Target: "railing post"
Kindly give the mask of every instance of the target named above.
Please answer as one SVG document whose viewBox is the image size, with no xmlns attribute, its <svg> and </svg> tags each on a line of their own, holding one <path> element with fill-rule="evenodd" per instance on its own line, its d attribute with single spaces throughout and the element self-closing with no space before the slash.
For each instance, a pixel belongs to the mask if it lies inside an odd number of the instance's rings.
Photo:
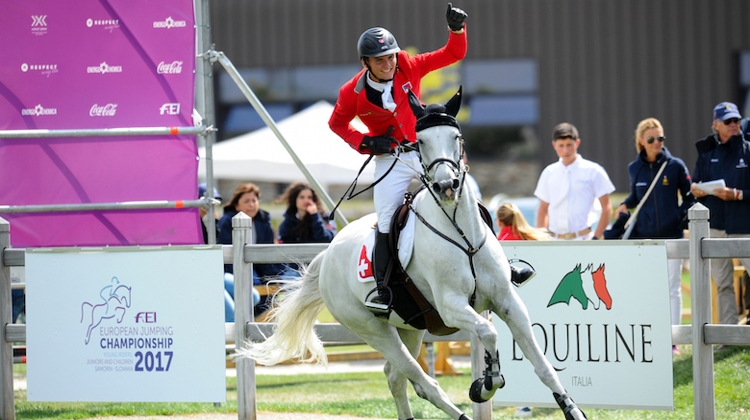
<svg viewBox="0 0 750 420">
<path fill-rule="evenodd" d="M 2 398 L 0 398 L 0 414 L 4 420 L 15 420 L 15 412 L 13 382 L 13 353 L 12 342 L 6 341 L 6 326 L 12 323 L 12 299 L 10 267 L 5 265 L 4 250 L 10 247 L 10 223 L 0 216 L 0 385 L 2 388 Z"/>
<path fill-rule="evenodd" d="M 713 349 L 711 345 L 705 343 L 704 334 L 704 326 L 710 323 L 711 313 L 710 260 L 702 258 L 702 242 L 703 238 L 709 237 L 709 209 L 699 202 L 688 210 L 689 224 L 689 238 L 692 326 L 693 370 L 694 398 L 694 419 L 711 420 L 715 418 L 714 372 Z"/>
<path fill-rule="evenodd" d="M 472 381 L 482 376 L 486 367 L 484 358 L 485 352 L 485 347 L 475 334 L 471 334 L 470 340 Z M 492 420 L 493 402 L 491 398 L 489 401 L 482 403 L 472 403 L 473 411 L 473 418 L 476 420 Z M 489 320 L 490 315 L 490 311 L 484 311 L 479 315 Z"/>
<path fill-rule="evenodd" d="M 253 234 L 252 229 L 252 219 L 242 211 L 232 218 L 232 235 L 235 309 L 235 344 L 237 349 L 245 343 L 247 335 L 247 323 L 253 321 L 252 296 L 252 265 L 245 263 L 244 255 L 244 245 L 252 243 Z M 253 359 L 240 358 L 236 360 L 237 384 L 238 412 L 238 420 L 256 420 L 257 415 L 255 371 L 255 363 Z"/>
</svg>

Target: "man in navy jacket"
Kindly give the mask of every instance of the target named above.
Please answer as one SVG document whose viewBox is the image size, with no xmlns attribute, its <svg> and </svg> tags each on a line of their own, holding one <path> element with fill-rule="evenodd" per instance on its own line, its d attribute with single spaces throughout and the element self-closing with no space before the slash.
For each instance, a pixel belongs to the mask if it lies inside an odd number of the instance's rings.
<svg viewBox="0 0 750 420">
<path fill-rule="evenodd" d="M 691 189 L 694 196 L 710 209 L 710 238 L 750 238 L 750 160 L 750 143 L 740 134 L 740 122 L 741 116 L 735 104 L 723 101 L 714 108 L 713 119 L 713 134 L 695 144 L 699 154 L 696 164 Z M 738 324 L 738 312 L 733 283 L 734 266 L 731 259 L 712 259 L 711 264 L 711 273 L 717 288 L 717 300 L 720 324 Z M 696 183 L 717 180 L 725 180 L 726 186 L 707 193 L 698 188 Z M 750 266 L 750 258 L 740 258 L 747 271 Z"/>
</svg>

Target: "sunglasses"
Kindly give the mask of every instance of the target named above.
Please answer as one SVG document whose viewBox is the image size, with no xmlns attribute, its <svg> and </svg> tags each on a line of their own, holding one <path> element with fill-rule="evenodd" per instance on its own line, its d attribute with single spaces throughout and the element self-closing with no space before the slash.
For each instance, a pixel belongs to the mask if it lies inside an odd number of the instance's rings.
<svg viewBox="0 0 750 420">
<path fill-rule="evenodd" d="M 723 121 L 724 124 L 728 126 L 729 125 L 733 123 L 737 124 L 741 120 L 738 118 L 731 118 Z"/>
<path fill-rule="evenodd" d="M 659 136 L 657 137 L 651 137 L 646 140 L 648 144 L 650 144 L 654 143 L 654 141 L 664 142 L 665 141 L 665 137 L 663 136 Z"/>
</svg>

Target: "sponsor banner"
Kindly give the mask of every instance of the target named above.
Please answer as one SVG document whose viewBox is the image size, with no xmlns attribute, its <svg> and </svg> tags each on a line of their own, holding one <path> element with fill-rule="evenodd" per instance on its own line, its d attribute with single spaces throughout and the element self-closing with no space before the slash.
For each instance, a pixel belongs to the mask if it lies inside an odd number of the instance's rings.
<svg viewBox="0 0 750 420">
<path fill-rule="evenodd" d="M 7 47 L 6 58 L 0 64 L 0 129 L 62 129 L 193 125 L 191 117 L 194 91 L 195 41 L 193 2 L 188 0 L 168 0 L 153 2 L 144 0 L 78 1 L 74 9 L 69 3 L 50 0 L 31 0 L 6 4 L 0 18 L 0 39 L 14 39 Z M 91 103 L 119 103 L 119 112 L 108 121 L 88 119 Z M 58 109 L 55 115 L 35 115 L 24 111 L 40 105 Z M 159 109 L 165 103 L 181 103 L 181 114 L 160 114 Z"/>
<path fill-rule="evenodd" d="M 140 249 L 114 247 L 92 250 L 50 249 L 40 250 L 26 249 L 26 288 L 28 357 L 27 372 L 28 401 L 214 402 L 226 402 L 223 261 L 221 246 L 208 247 L 172 247 Z"/>
<path fill-rule="evenodd" d="M 0 130 L 51 129 L 95 129 L 137 127 L 191 127 L 194 96 L 195 37 L 192 0 L 113 0 L 109 1 L 81 0 L 72 4 L 53 0 L 5 1 L 0 18 L 0 39 L 12 39 L 0 64 Z M 0 202 L 4 205 L 68 204 L 138 201 L 176 201 L 197 199 L 197 145 L 195 136 L 129 136 L 108 137 L 0 139 L 0 178 L 16 180 L 0 187 Z M 12 244 L 16 247 L 39 247 L 166 244 L 194 244 L 202 242 L 198 209 L 184 210 L 158 210 L 10 214 L 6 215 L 13 229 Z"/>
<path fill-rule="evenodd" d="M 509 241 L 501 243 L 507 257 L 525 260 L 536 269 L 537 274 L 526 286 L 515 290 L 526 304 L 535 337 L 547 359 L 555 369 L 563 386 L 580 406 L 593 408 L 647 410 L 673 410 L 672 344 L 666 246 L 663 241 L 573 241 L 565 242 Z M 495 403 L 506 406 L 557 407 L 550 391 L 538 378 L 505 324 L 497 314 L 493 314 L 493 322 L 499 334 L 498 343 L 501 366 L 507 385 L 495 394 Z"/>
</svg>

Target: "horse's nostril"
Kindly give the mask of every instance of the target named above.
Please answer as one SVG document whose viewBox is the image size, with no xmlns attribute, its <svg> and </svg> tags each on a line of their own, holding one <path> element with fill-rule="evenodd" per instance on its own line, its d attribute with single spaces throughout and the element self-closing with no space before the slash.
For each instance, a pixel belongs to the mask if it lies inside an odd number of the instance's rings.
<svg viewBox="0 0 750 420">
<path fill-rule="evenodd" d="M 432 187 L 434 191 L 434 192 L 439 193 L 441 192 L 441 188 L 439 183 L 435 182 L 436 183 L 433 183 Z"/>
<path fill-rule="evenodd" d="M 459 181 L 458 179 L 454 179 L 452 184 L 452 188 L 455 190 L 458 189 L 459 185 Z"/>
</svg>

